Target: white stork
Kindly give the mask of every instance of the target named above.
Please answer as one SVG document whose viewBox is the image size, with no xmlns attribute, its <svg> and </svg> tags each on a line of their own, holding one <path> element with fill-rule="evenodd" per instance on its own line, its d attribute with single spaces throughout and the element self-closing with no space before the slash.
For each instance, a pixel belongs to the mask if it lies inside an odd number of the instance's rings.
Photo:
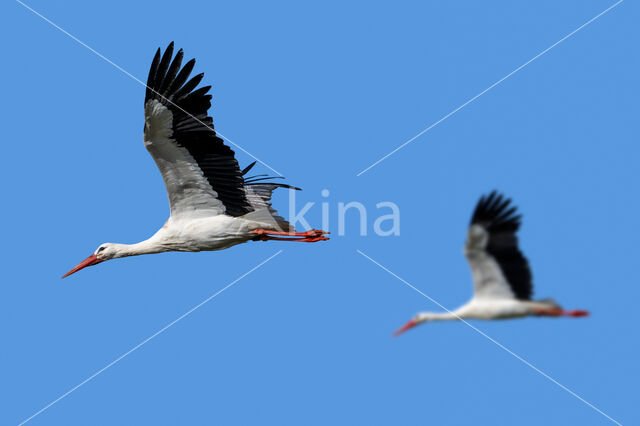
<svg viewBox="0 0 640 426">
<path fill-rule="evenodd" d="M 547 316 L 556 317 L 560 316 L 581 317 L 589 315 L 588 311 L 580 310 L 565 311 L 552 299 L 532 300 L 533 285 L 529 263 L 518 248 L 518 240 L 516 234 L 520 226 L 521 215 L 516 213 L 516 207 L 510 206 L 511 201 L 494 191 L 487 196 L 481 196 L 473 214 L 464 249 L 464 253 L 469 263 L 474 284 L 474 294 L 471 300 L 454 311 L 438 313 L 421 312 L 394 333 L 398 335 L 422 323 L 433 321 L 472 319 L 494 320 L 530 316 Z"/>
<path fill-rule="evenodd" d="M 268 240 L 313 242 L 327 240 L 324 231 L 315 230 L 299 233 L 271 207 L 270 199 L 273 190 L 279 187 L 299 189 L 285 184 L 269 182 L 273 178 L 260 175 L 249 177 L 245 176 L 256 162 L 241 170 L 232 150 L 215 134 L 211 117 L 207 114 L 212 96 L 207 93 L 212 86 L 196 88 L 204 76 L 199 74 L 188 80 L 196 60 L 190 60 L 182 67 L 183 52 L 181 48 L 173 58 L 173 41 L 161 56 L 160 48 L 156 53 L 149 72 L 145 100 L 144 144 L 156 163 L 163 177 L 170 203 L 170 217 L 163 227 L 147 240 L 132 245 L 109 243 L 101 244 L 94 253 L 63 276 L 63 278 L 84 268 L 110 259 L 169 251 L 203 251 L 219 250 L 252 240 Z"/>
</svg>

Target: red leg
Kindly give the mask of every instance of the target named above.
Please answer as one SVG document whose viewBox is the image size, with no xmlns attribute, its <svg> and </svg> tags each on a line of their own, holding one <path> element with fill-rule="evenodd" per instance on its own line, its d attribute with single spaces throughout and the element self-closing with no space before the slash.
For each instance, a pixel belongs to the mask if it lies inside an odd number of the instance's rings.
<svg viewBox="0 0 640 426">
<path fill-rule="evenodd" d="M 257 237 L 262 241 L 279 241 L 302 242 L 310 242 L 325 241 L 330 239 L 323 236 L 319 236 L 303 238 L 291 238 L 275 237 L 267 235 L 262 234 Z"/>
<path fill-rule="evenodd" d="M 260 236 L 266 235 L 268 236 L 275 235 L 293 237 L 306 237 L 308 238 L 319 237 L 329 233 L 324 231 L 312 229 L 306 232 L 298 233 L 292 232 L 294 233 L 276 231 L 258 228 L 260 229 L 256 229 L 249 231 Z"/>
<path fill-rule="evenodd" d="M 568 316 L 575 317 L 582 317 L 589 316 L 590 314 L 588 311 L 584 310 L 574 310 L 570 311 L 565 311 L 564 314 Z"/>
<path fill-rule="evenodd" d="M 256 238 L 263 241 L 286 241 L 309 242 L 324 241 L 330 239 L 322 235 L 327 232 L 313 229 L 302 233 L 291 233 L 278 231 L 274 231 L 266 229 L 255 229 L 250 231 L 251 232 L 256 234 Z M 302 238 L 294 238 L 296 237 L 304 237 Z"/>
<path fill-rule="evenodd" d="M 534 311 L 536 315 L 541 316 L 555 316 L 553 317 L 562 316 L 564 311 L 560 308 L 534 308 Z"/>
<path fill-rule="evenodd" d="M 535 308 L 535 314 L 541 316 L 551 316 L 556 317 L 560 316 L 581 317 L 589 316 L 589 312 L 584 310 L 577 310 L 565 311 L 559 308 Z"/>
</svg>

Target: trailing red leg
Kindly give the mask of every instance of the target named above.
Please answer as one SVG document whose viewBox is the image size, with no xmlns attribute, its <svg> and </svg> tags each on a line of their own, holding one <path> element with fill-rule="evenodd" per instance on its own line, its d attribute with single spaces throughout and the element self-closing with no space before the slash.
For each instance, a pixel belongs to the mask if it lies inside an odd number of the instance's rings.
<svg viewBox="0 0 640 426">
<path fill-rule="evenodd" d="M 300 233 L 293 232 L 293 233 L 286 232 L 276 231 L 265 229 L 258 228 L 250 231 L 250 232 L 255 233 L 259 235 L 276 235 L 287 236 L 306 237 L 310 237 L 321 236 L 324 234 L 329 234 L 329 232 L 318 230 L 312 229 L 308 231 Z"/>
<path fill-rule="evenodd" d="M 264 236 L 265 235 L 258 237 L 263 241 L 279 241 L 302 242 L 310 242 L 325 241 L 330 239 L 322 236 L 318 237 L 298 238 L 286 238 L 278 237 Z"/>
<path fill-rule="evenodd" d="M 564 315 L 574 317 L 585 317 L 590 315 L 590 313 L 588 311 L 584 310 L 573 310 L 569 311 L 565 311 L 564 314 Z"/>
<path fill-rule="evenodd" d="M 558 316 L 562 316 L 564 312 L 561 308 L 534 308 L 534 311 L 536 315 L 541 316 L 552 316 L 556 317 Z"/>
<path fill-rule="evenodd" d="M 328 234 L 328 232 L 312 229 L 308 231 L 299 233 L 294 232 L 290 233 L 259 228 L 249 231 L 256 234 L 262 240 L 296 241 L 311 242 L 328 240 L 328 238 L 324 237 L 324 234 Z M 298 237 L 305 237 L 303 238 L 278 238 L 273 236 Z"/>
<path fill-rule="evenodd" d="M 257 234 L 255 238 L 264 241 L 274 240 L 275 241 L 287 241 L 310 242 L 324 241 L 330 239 L 324 236 L 324 234 L 328 234 L 328 232 L 313 229 L 302 233 L 292 233 L 268 230 L 266 229 L 255 229 L 250 231 L 251 232 Z M 303 238 L 294 238 L 296 237 L 305 237 Z M 283 237 L 277 237 L 279 236 L 285 236 Z M 291 238 L 285 238 L 287 237 L 293 237 Z"/>
<path fill-rule="evenodd" d="M 534 308 L 535 315 L 542 316 L 551 316 L 556 317 L 560 316 L 581 317 L 589 316 L 589 312 L 584 310 L 577 310 L 565 311 L 560 308 Z"/>
</svg>

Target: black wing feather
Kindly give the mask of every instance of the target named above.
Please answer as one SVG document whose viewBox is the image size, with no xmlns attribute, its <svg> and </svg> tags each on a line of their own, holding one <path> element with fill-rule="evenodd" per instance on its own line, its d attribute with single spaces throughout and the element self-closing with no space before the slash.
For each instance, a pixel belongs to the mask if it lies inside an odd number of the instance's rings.
<svg viewBox="0 0 640 426">
<path fill-rule="evenodd" d="M 145 103 L 154 98 L 170 109 L 173 115 L 173 138 L 177 144 L 187 149 L 195 160 L 220 200 L 225 206 L 227 215 L 238 217 L 254 210 L 248 201 L 244 187 L 259 182 L 256 180 L 246 183 L 243 176 L 255 163 L 241 171 L 234 153 L 213 130 L 213 120 L 208 114 L 212 97 L 208 92 L 212 86 L 206 86 L 196 89 L 205 74 L 199 74 L 188 80 L 190 74 L 195 64 L 195 58 L 189 61 L 180 69 L 183 56 L 181 48 L 172 61 L 174 43 L 172 41 L 162 55 L 159 48 L 154 57 L 148 77 Z M 295 188 L 285 184 L 270 184 L 278 187 Z"/>
<path fill-rule="evenodd" d="M 486 248 L 487 252 L 495 258 L 516 297 L 525 300 L 530 300 L 533 293 L 532 275 L 528 261 L 518 247 L 517 232 L 521 224 L 521 214 L 516 214 L 517 208 L 511 205 L 511 200 L 502 196 L 494 190 L 487 196 L 481 197 L 473 213 L 471 224 L 477 224 L 486 229 L 489 234 L 489 240 Z"/>
<path fill-rule="evenodd" d="M 165 78 L 169 64 L 172 58 L 174 45 L 172 41 L 167 48 L 162 56 L 158 69 L 156 73 L 155 80 L 156 85 L 157 86 L 153 87 L 156 91 L 160 91 L 161 86 Z"/>
<path fill-rule="evenodd" d="M 265 174 L 260 174 L 262 175 L 258 175 L 245 178 L 245 185 L 249 186 L 252 185 L 267 185 L 273 188 L 286 188 L 296 190 L 301 190 L 301 188 L 293 186 L 287 184 L 267 182 L 266 181 L 273 179 L 284 179 L 284 176 L 269 176 Z M 243 177 L 253 168 L 257 161 L 254 161 L 242 171 Z"/>
<path fill-rule="evenodd" d="M 175 78 L 173 82 L 166 91 L 169 93 L 174 93 L 178 90 L 184 85 L 193 69 L 196 60 L 192 59 L 186 63 Z"/>
<path fill-rule="evenodd" d="M 152 62 L 149 73 L 147 83 L 145 98 L 145 102 L 150 99 L 153 93 L 150 82 L 154 82 L 156 77 L 158 67 L 160 60 L 161 54 L 161 50 L 162 49 L 158 48 Z"/>
<path fill-rule="evenodd" d="M 200 73 L 193 77 L 181 88 L 176 91 L 173 95 L 174 99 L 180 99 L 186 94 L 192 91 L 200 83 L 204 76 L 204 73 Z"/>
<path fill-rule="evenodd" d="M 170 66 L 168 70 L 158 91 L 161 93 L 165 92 L 173 82 L 176 76 L 182 65 L 183 51 L 182 49 L 179 49 Z"/>
</svg>

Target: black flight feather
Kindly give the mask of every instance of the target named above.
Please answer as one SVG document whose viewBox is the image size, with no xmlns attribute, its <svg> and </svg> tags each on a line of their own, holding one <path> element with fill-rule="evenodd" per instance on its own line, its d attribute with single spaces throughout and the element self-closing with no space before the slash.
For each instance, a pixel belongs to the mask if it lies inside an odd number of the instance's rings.
<svg viewBox="0 0 640 426">
<path fill-rule="evenodd" d="M 480 225 L 489 233 L 489 239 L 486 249 L 489 254 L 495 258 L 516 297 L 525 300 L 530 300 L 533 292 L 532 275 L 528 261 L 519 249 L 518 245 L 517 232 L 521 223 L 521 214 L 516 214 L 517 208 L 511 205 L 511 200 L 502 196 L 494 190 L 487 196 L 481 196 L 472 216 L 471 225 Z"/>
<path fill-rule="evenodd" d="M 145 98 L 145 104 L 151 100 L 157 100 L 169 109 L 173 115 L 173 138 L 178 145 L 187 149 L 196 162 L 214 191 L 218 194 L 218 198 L 225 206 L 227 215 L 236 217 L 252 212 L 253 208 L 247 199 L 245 186 L 254 185 L 268 185 L 274 189 L 280 187 L 294 189 L 298 188 L 285 184 L 263 182 L 269 177 L 252 177 L 248 183 L 243 177 L 256 163 L 251 164 L 242 171 L 239 166 L 234 153 L 214 131 L 212 118 L 208 116 L 208 110 L 211 106 L 212 97 L 208 92 L 212 86 L 206 86 L 196 89 L 205 74 L 199 74 L 188 80 L 196 59 L 191 59 L 180 69 L 183 56 L 182 48 L 172 60 L 174 44 L 172 41 L 163 54 L 159 48 L 153 59 L 149 73 Z"/>
</svg>

